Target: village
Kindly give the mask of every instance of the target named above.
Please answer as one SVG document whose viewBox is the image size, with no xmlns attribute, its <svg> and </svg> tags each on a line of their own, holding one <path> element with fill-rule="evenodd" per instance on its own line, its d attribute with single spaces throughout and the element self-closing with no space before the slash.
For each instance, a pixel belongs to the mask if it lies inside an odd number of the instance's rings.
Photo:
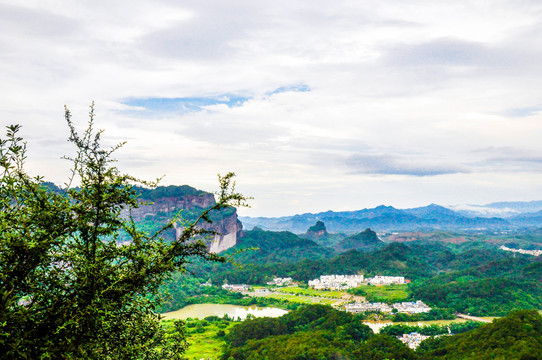
<svg viewBox="0 0 542 360">
<path fill-rule="evenodd" d="M 431 308 L 421 301 L 407 301 L 390 304 L 383 302 L 367 302 L 363 297 L 346 295 L 334 300 L 338 300 L 329 305 L 351 313 L 378 312 L 386 314 L 391 313 L 417 314 L 429 312 Z M 326 291 L 342 291 L 358 287 L 363 285 L 374 286 L 403 285 L 409 282 L 402 276 L 382 276 L 378 275 L 371 278 L 366 278 L 362 275 L 322 275 L 320 278 L 308 281 L 308 287 L 315 290 Z M 290 277 L 284 278 L 277 277 L 267 283 L 268 287 L 255 287 L 245 284 L 223 284 L 222 288 L 229 291 L 238 292 L 253 296 L 263 296 L 274 293 L 281 287 L 300 285 Z"/>
<path fill-rule="evenodd" d="M 379 302 L 372 303 L 368 302 L 357 302 L 350 304 L 344 305 L 345 311 L 352 313 L 374 312 L 389 313 L 396 312 L 408 314 L 416 314 L 428 312 L 432 309 L 420 300 L 413 302 L 404 302 L 396 303 L 389 305 L 385 303 Z"/>
</svg>

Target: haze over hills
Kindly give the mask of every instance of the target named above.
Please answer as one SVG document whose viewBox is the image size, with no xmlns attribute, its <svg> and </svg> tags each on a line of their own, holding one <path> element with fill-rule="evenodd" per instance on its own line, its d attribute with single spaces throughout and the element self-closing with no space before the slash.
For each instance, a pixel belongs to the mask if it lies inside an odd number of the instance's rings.
<svg viewBox="0 0 542 360">
<path fill-rule="evenodd" d="M 494 216 L 504 218 L 512 217 L 527 213 L 534 213 L 542 210 L 542 201 L 517 202 L 496 202 L 484 205 L 458 205 L 446 206 L 449 208 L 465 216 L 474 217 L 492 217 Z"/>
<path fill-rule="evenodd" d="M 262 217 L 239 217 L 245 228 L 250 229 L 256 226 L 269 230 L 291 231 L 295 233 L 302 233 L 317 221 L 323 221 L 326 225 L 328 231 L 332 233 L 343 232 L 348 233 L 359 232 L 369 228 L 379 231 L 440 229 L 445 230 L 496 230 L 515 229 L 525 227 L 542 227 L 542 201 L 525 202 L 494 203 L 483 206 L 469 206 L 469 210 L 459 210 L 467 207 L 445 207 L 434 204 L 422 207 L 407 209 L 398 209 L 391 206 L 382 205 L 375 208 L 340 212 L 329 211 L 318 213 L 308 213 L 289 216 L 272 218 Z M 497 214 L 500 210 L 501 216 L 489 216 L 492 212 Z"/>
</svg>

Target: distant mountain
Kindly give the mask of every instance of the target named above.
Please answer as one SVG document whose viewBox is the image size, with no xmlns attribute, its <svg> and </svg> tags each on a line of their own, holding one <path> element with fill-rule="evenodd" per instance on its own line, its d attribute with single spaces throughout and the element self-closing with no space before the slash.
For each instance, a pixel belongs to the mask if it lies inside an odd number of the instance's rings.
<svg viewBox="0 0 542 360">
<path fill-rule="evenodd" d="M 339 242 L 336 246 L 337 252 L 343 252 L 348 250 L 371 251 L 376 249 L 382 246 L 384 246 L 384 242 L 379 239 L 376 233 L 369 228 L 366 229 L 366 230 L 357 234 L 348 237 Z"/>
<path fill-rule="evenodd" d="M 527 213 L 534 213 L 542 210 L 542 201 L 529 201 L 527 202 L 496 202 L 484 205 L 456 205 L 446 206 L 450 209 L 464 216 L 471 217 L 494 217 L 507 218 L 516 216 Z"/>
<path fill-rule="evenodd" d="M 322 221 L 317 221 L 314 225 L 309 228 L 305 234 L 305 238 L 307 238 L 311 239 L 324 237 L 328 235 L 325 225 Z"/>
<path fill-rule="evenodd" d="M 509 218 L 508 221 L 509 221 L 520 227 L 542 227 L 542 211 L 537 211 L 539 212 L 531 213 L 526 213 Z"/>
<path fill-rule="evenodd" d="M 317 221 L 324 222 L 328 231 L 332 233 L 344 232 L 349 233 L 359 232 L 369 228 L 379 231 L 410 230 L 438 229 L 449 230 L 496 229 L 505 229 L 515 226 L 506 220 L 500 218 L 474 217 L 467 217 L 447 208 L 434 204 L 428 206 L 409 209 L 397 209 L 391 206 L 379 206 L 375 208 L 354 211 L 336 212 L 330 211 L 314 214 L 310 213 L 285 217 L 273 218 L 258 218 L 244 217 L 240 218 L 248 229 L 257 226 L 269 230 L 287 230 L 296 233 L 304 233 L 306 229 Z"/>
</svg>

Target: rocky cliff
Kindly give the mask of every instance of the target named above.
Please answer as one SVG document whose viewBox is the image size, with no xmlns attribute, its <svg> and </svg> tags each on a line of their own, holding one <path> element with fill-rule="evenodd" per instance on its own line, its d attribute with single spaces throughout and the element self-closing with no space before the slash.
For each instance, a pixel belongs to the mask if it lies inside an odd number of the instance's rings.
<svg viewBox="0 0 542 360">
<path fill-rule="evenodd" d="M 140 207 L 132 210 L 132 215 L 135 221 L 142 224 L 151 229 L 164 224 L 173 216 L 180 212 L 182 219 L 188 221 L 194 220 L 203 210 L 214 205 L 215 201 L 213 194 L 198 190 L 188 186 L 178 186 L 158 187 L 154 189 L 139 189 L 141 202 Z M 227 208 L 211 215 L 212 224 L 202 224 L 203 228 L 217 232 L 209 241 L 209 251 L 216 253 L 223 251 L 236 245 L 239 238 L 243 233 L 242 223 L 238 220 L 236 208 Z M 177 239 L 182 232 L 182 225 L 176 225 L 174 230 L 165 236 Z"/>
</svg>

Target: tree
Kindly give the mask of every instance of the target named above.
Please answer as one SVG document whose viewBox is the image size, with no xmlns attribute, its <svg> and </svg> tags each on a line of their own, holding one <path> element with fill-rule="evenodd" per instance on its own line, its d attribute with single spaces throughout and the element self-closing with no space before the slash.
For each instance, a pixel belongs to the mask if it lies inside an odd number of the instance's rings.
<svg viewBox="0 0 542 360">
<path fill-rule="evenodd" d="M 234 173 L 219 177 L 220 188 L 215 205 L 201 213 L 195 221 L 184 223 L 183 233 L 174 243 L 163 240 L 160 234 L 173 227 L 178 218 L 174 218 L 158 233 L 148 234 L 138 229 L 131 216 L 125 217 L 120 214 L 140 205 L 134 185 L 156 186 L 120 172 L 114 165 L 113 154 L 123 143 L 106 150 L 100 146 L 101 131 L 94 131 L 94 108 L 92 104 L 88 126 L 82 135 L 78 135 L 67 108 L 64 114 L 70 130 L 69 140 L 76 146 L 76 156 L 67 159 L 73 162 L 72 175 L 62 192 L 54 192 L 44 185 L 42 177 L 32 177 L 25 172 L 26 144 L 17 134 L 21 126 L 13 125 L 8 127 L 6 139 L 0 141 L 0 314 L 0 357 L 7 359 L 156 359 L 181 358 L 186 345 L 181 322 L 176 324 L 177 332 L 173 335 L 166 334 L 159 323 L 159 316 L 152 311 L 157 303 L 157 287 L 176 270 L 183 270 L 188 258 L 195 256 L 214 261 L 225 262 L 225 258 L 209 252 L 202 238 L 211 232 L 202 228 L 202 223 L 209 222 L 212 213 L 227 207 L 245 205 L 246 198 L 235 192 Z M 116 241 L 121 234 L 128 235 L 131 241 L 121 245 Z M 78 187 L 71 186 L 76 181 L 80 182 Z"/>
</svg>

